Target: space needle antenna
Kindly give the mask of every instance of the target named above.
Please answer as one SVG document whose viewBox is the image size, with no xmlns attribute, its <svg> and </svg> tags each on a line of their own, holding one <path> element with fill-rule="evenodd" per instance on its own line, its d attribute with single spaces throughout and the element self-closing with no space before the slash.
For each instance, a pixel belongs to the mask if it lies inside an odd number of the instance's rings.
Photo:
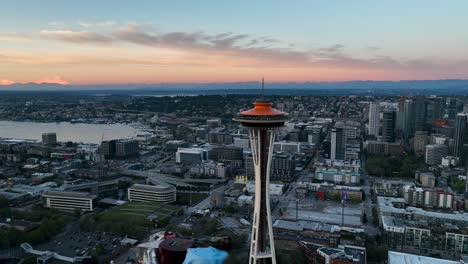
<svg viewBox="0 0 468 264">
<path fill-rule="evenodd" d="M 262 82 L 261 95 L 261 99 L 263 103 L 264 100 L 264 77 L 262 77 Z"/>
</svg>

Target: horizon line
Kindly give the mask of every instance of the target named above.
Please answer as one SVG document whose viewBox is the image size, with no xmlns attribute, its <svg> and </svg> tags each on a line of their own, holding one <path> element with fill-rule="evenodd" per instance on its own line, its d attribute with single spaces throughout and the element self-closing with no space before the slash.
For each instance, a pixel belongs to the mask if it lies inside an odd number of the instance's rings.
<svg viewBox="0 0 468 264">
<path fill-rule="evenodd" d="M 249 83 L 261 83 L 261 80 L 257 81 L 253 80 L 249 80 L 245 81 L 236 81 L 214 82 L 156 82 L 146 83 L 142 82 L 126 83 L 107 83 L 85 84 L 79 84 L 69 83 L 65 84 L 61 83 L 49 82 L 35 83 L 37 82 L 19 82 L 8 84 L 0 85 L 0 87 L 9 87 L 23 85 L 34 85 L 38 86 L 43 85 L 54 85 L 63 87 L 70 86 L 68 87 L 77 86 L 105 86 L 114 85 L 118 86 L 133 85 L 179 85 L 202 84 L 226 84 Z M 266 82 L 266 84 L 295 84 L 318 83 L 338 83 L 361 82 L 395 82 L 393 83 L 402 82 L 407 82 L 438 81 L 468 81 L 468 79 L 458 78 L 447 78 L 445 79 L 413 79 L 385 80 L 357 79 L 353 80 L 337 81 L 280 81 Z"/>
</svg>

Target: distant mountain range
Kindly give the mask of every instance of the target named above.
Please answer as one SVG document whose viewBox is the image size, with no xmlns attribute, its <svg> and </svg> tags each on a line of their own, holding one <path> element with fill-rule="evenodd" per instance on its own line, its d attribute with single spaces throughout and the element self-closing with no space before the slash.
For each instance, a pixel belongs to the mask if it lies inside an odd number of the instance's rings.
<svg viewBox="0 0 468 264">
<path fill-rule="evenodd" d="M 289 94 L 298 95 L 302 94 L 313 95 L 426 95 L 430 94 L 441 95 L 468 95 L 468 80 L 454 79 L 448 80 L 371 81 L 324 82 L 307 82 L 265 83 L 265 94 Z M 65 85 L 46 83 L 39 84 L 33 83 L 16 84 L 0 86 L 0 92 L 40 92 L 47 91 L 68 92 L 88 94 L 95 94 L 99 93 L 112 94 L 145 95 L 185 95 L 208 94 L 259 94 L 261 87 L 259 82 L 234 82 L 232 83 L 191 83 L 149 84 L 119 84 L 97 85 Z"/>
</svg>

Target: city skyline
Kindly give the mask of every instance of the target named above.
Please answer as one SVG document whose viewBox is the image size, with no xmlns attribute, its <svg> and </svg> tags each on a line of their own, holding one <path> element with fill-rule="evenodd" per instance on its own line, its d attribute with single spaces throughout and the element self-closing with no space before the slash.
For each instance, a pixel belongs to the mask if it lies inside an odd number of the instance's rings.
<svg viewBox="0 0 468 264">
<path fill-rule="evenodd" d="M 400 1 L 375 5 L 368 1 L 355 1 L 351 3 L 309 2 L 297 1 L 286 4 L 278 2 L 260 1 L 253 3 L 216 3 L 205 1 L 193 3 L 143 1 L 138 4 L 112 1 L 69 3 L 58 1 L 48 1 L 37 3 L 26 1 L 17 1 L 3 4 L 0 10 L 0 85 L 35 82 L 83 85 L 141 83 L 174 83 L 241 82 L 257 80 L 261 76 L 272 82 L 342 81 L 361 80 L 466 79 L 468 75 L 465 70 L 468 65 L 468 36 L 463 33 L 468 20 L 464 14 L 468 4 L 461 1 L 438 2 L 426 1 L 424 5 Z"/>
<path fill-rule="evenodd" d="M 244 1 L 80 0 L 17 0 L 0 2 L 0 263 L 186 264 L 233 263 L 265 264 L 340 263 L 354 264 L 393 263 L 468 264 L 468 67 L 467 0 L 377 1 L 365 0 L 343 1 L 268 0 Z"/>
</svg>

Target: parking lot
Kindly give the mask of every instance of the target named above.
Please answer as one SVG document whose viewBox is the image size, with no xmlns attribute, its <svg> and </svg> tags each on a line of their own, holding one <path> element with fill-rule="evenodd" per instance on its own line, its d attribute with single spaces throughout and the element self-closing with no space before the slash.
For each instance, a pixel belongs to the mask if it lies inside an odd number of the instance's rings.
<svg viewBox="0 0 468 264">
<path fill-rule="evenodd" d="M 49 242 L 33 247 L 38 250 L 51 251 L 56 252 L 64 256 L 72 257 L 79 256 L 91 256 L 92 254 L 99 245 L 103 247 L 105 253 L 110 252 L 117 247 L 120 246 L 120 242 L 124 237 L 114 235 L 102 232 L 88 232 L 80 231 L 78 224 L 72 225 L 67 230 L 53 238 Z"/>
<path fill-rule="evenodd" d="M 333 201 L 321 201 L 309 199 L 301 199 L 298 205 L 298 210 L 297 215 L 299 219 L 304 220 L 327 223 L 331 224 L 340 225 L 342 220 L 342 209 L 341 204 Z M 361 204 L 346 204 L 344 211 L 344 219 L 346 225 L 355 226 L 361 226 L 361 216 L 363 208 Z M 290 202 L 287 207 L 283 215 L 283 218 L 290 219 L 295 219 L 296 215 L 296 202 Z"/>
</svg>

